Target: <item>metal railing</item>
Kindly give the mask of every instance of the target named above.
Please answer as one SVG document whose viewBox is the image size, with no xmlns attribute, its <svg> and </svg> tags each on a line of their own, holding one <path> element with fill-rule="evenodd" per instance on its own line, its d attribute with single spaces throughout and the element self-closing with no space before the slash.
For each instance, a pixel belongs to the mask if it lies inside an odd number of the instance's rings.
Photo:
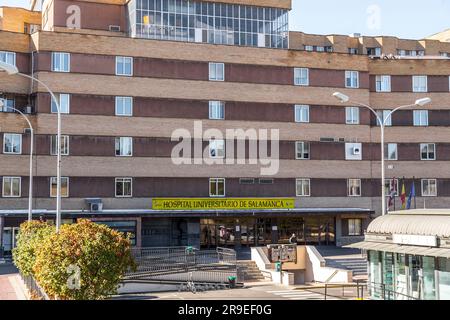
<svg viewBox="0 0 450 320">
<path fill-rule="evenodd" d="M 126 273 L 123 282 L 126 283 L 156 283 L 179 284 L 191 281 L 201 284 L 216 283 L 228 283 L 230 277 L 235 277 L 239 281 L 238 277 L 236 257 L 236 253 L 233 249 L 219 248 L 212 250 L 200 250 L 190 247 L 169 247 L 165 248 L 135 248 L 131 250 L 137 265 L 136 270 L 131 270 Z"/>
<path fill-rule="evenodd" d="M 398 292 L 391 289 L 385 284 L 374 283 L 370 283 L 366 286 L 370 294 L 371 299 L 380 300 L 419 300 L 419 298 L 408 295 L 404 293 Z"/>
<path fill-rule="evenodd" d="M 42 289 L 36 281 L 32 276 L 26 276 L 22 274 L 20 274 L 21 277 L 24 282 L 24 283 L 28 290 L 29 294 L 29 299 L 32 300 L 50 300 L 50 299 L 43 289 Z"/>
<path fill-rule="evenodd" d="M 357 283 L 343 284 L 336 284 L 324 283 L 324 300 L 327 300 L 327 297 L 335 297 L 339 298 L 346 299 L 354 298 L 358 300 L 363 300 L 365 297 L 365 288 L 367 288 L 367 283 L 360 281 L 355 282 Z M 344 290 L 349 288 L 355 288 L 356 291 L 349 294 Z M 330 294 L 329 289 L 340 289 L 343 291 L 336 291 L 335 294 Z"/>
</svg>

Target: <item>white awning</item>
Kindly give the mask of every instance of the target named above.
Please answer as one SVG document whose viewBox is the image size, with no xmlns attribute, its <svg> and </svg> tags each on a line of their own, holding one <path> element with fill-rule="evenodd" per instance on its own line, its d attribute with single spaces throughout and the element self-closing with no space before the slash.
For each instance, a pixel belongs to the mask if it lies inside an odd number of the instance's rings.
<svg viewBox="0 0 450 320">
<path fill-rule="evenodd" d="M 364 241 L 361 242 L 345 246 L 347 248 L 357 248 L 367 250 L 381 251 L 388 252 L 408 254 L 421 256 L 442 257 L 446 258 L 450 258 L 450 248 L 436 248 L 424 247 L 416 246 L 402 245 L 387 243 L 383 243 Z"/>
</svg>

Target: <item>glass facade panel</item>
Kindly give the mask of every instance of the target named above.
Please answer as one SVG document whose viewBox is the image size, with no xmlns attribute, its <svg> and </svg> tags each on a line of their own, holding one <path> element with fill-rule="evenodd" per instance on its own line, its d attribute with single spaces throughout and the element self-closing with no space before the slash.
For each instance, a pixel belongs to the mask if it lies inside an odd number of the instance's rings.
<svg viewBox="0 0 450 320">
<path fill-rule="evenodd" d="M 450 259 L 440 258 L 439 257 L 438 264 L 439 262 L 438 272 L 439 286 L 438 284 L 439 295 L 439 299 L 442 300 L 450 300 Z"/>
<path fill-rule="evenodd" d="M 288 10 L 231 4 L 217 3 L 186 0 L 182 1 L 166 0 L 131 0 L 128 4 L 130 27 L 129 32 L 132 37 L 193 42 L 201 42 L 217 44 L 249 46 L 257 46 L 273 48 L 288 48 Z"/>
</svg>

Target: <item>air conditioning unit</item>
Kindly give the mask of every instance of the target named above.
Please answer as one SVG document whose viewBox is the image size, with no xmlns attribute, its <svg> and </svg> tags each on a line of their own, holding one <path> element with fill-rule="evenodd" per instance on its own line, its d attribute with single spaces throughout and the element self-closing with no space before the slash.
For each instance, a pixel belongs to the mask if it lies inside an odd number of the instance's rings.
<svg viewBox="0 0 450 320">
<path fill-rule="evenodd" d="M 99 212 L 103 211 L 103 206 L 102 199 L 98 198 L 87 198 L 85 200 L 89 207 L 91 212 Z"/>
<path fill-rule="evenodd" d="M 32 112 L 32 107 L 30 106 L 26 106 L 24 109 L 24 113 L 27 114 L 31 114 Z"/>
<path fill-rule="evenodd" d="M 24 134 L 31 134 L 31 129 L 29 128 L 25 128 L 24 130 Z"/>
<path fill-rule="evenodd" d="M 353 147 L 353 150 L 352 151 L 353 155 L 360 155 L 361 153 L 361 151 L 360 147 Z"/>
<path fill-rule="evenodd" d="M 120 26 L 114 25 L 109 25 L 109 30 L 113 32 L 120 32 L 121 30 Z"/>
</svg>

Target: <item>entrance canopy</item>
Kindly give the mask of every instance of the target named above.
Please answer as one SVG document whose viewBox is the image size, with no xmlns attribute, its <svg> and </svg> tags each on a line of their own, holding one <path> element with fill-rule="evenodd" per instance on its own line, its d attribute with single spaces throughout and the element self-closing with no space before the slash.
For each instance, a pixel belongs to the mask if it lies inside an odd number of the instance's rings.
<svg viewBox="0 0 450 320">
<path fill-rule="evenodd" d="M 446 258 L 450 258 L 450 248 L 433 248 L 416 246 L 402 245 L 395 244 L 389 243 L 381 243 L 365 241 L 345 246 L 348 248 L 357 248 L 366 250 L 370 250 L 388 252 L 408 254 L 421 256 L 442 257 Z"/>
</svg>

